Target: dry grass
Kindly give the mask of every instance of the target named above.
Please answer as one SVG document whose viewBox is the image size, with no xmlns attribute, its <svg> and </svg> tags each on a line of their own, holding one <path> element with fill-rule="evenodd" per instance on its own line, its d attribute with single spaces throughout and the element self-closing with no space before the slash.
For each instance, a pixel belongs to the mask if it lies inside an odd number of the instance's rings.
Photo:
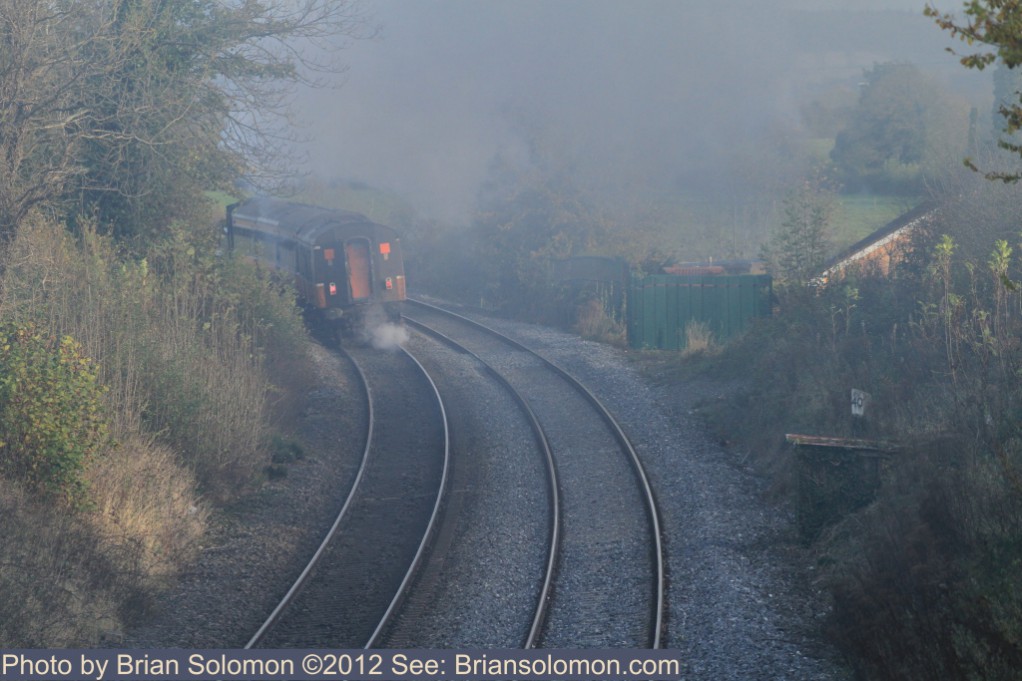
<svg viewBox="0 0 1022 681">
<path fill-rule="evenodd" d="M 265 417 L 270 388 L 255 337 L 258 331 L 241 319 L 239 293 L 217 277 L 214 263 L 195 260 L 198 250 L 179 237 L 161 249 L 162 272 L 154 272 L 148 261 L 120 258 L 109 240 L 87 233 L 77 243 L 58 226 L 39 221 L 25 230 L 14 246 L 1 314 L 8 318 L 31 319 L 50 328 L 54 334 L 73 336 L 102 365 L 101 381 L 109 387 L 115 428 L 124 433 L 146 428 L 174 450 L 180 461 L 192 469 L 203 492 L 225 501 L 249 488 L 267 462 Z M 253 279 L 254 297 L 264 293 Z"/>
<path fill-rule="evenodd" d="M 72 646 L 99 640 L 104 631 L 116 627 L 122 613 L 122 605 L 135 599 L 139 588 L 137 573 L 133 568 L 134 553 L 130 545 L 121 546 L 114 561 L 109 554 L 109 547 L 86 525 L 59 509 L 47 508 L 35 502 L 14 485 L 0 480 L 0 587 L 5 597 L 0 598 L 0 638 L 5 648 Z"/>
<path fill-rule="evenodd" d="M 0 641 L 6 647 L 66 647 L 89 646 L 117 635 L 127 620 L 139 615 L 153 590 L 165 586 L 194 555 L 197 544 L 204 531 L 207 514 L 197 500 L 191 476 L 177 464 L 169 451 L 135 436 L 102 456 L 86 472 L 95 509 L 77 514 L 39 503 L 16 486 L 0 479 L 0 589 L 6 596 L 0 600 Z"/>
<path fill-rule="evenodd" d="M 685 334 L 686 342 L 685 347 L 682 352 L 682 357 L 688 357 L 700 354 L 713 354 L 718 350 L 718 346 L 711 328 L 706 322 L 695 320 L 690 320 L 685 327 Z"/>
<path fill-rule="evenodd" d="M 575 329 L 580 336 L 587 339 L 620 346 L 625 345 L 627 338 L 627 332 L 625 327 L 607 314 L 605 307 L 601 301 L 593 298 L 578 307 Z"/>
<path fill-rule="evenodd" d="M 218 261 L 196 257 L 213 250 L 192 246 L 182 235 L 163 246 L 158 269 L 145 260 L 123 258 L 111 241 L 88 233 L 75 240 L 60 226 L 38 218 L 25 228 L 11 250 L 0 308 L 0 319 L 33 322 L 55 335 L 71 335 L 100 366 L 100 380 L 109 388 L 107 404 L 115 445 L 87 464 L 88 499 L 84 511 L 43 508 L 14 484 L 0 480 L 0 624 L 0 643 L 5 647 L 94 645 L 142 609 L 152 591 L 164 586 L 193 558 L 208 518 L 207 502 L 232 500 L 259 481 L 268 459 L 266 416 L 271 404 L 282 406 L 284 390 L 274 395 L 264 367 L 260 342 L 286 345 L 277 374 L 292 375 L 304 352 L 304 332 L 292 306 L 256 276 L 242 282 L 220 277 Z"/>
<path fill-rule="evenodd" d="M 176 574 L 181 566 L 192 559 L 206 526 L 208 511 L 196 495 L 194 476 L 179 464 L 171 450 L 139 434 L 129 434 L 87 470 L 87 476 L 94 507 L 86 519 L 112 547 L 127 545 L 135 548 L 137 568 L 148 582 L 157 585 Z"/>
</svg>

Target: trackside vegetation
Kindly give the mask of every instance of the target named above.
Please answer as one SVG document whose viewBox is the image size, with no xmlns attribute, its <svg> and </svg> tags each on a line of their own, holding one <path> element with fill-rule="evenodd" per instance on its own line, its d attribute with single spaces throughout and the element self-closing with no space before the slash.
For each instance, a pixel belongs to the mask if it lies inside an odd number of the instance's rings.
<svg viewBox="0 0 1022 681">
<path fill-rule="evenodd" d="M 219 254 L 218 210 L 212 209 L 208 191 L 233 192 L 238 178 L 265 189 L 284 180 L 294 166 L 288 153 L 295 138 L 283 131 L 293 87 L 342 70 L 337 50 L 368 32 L 359 3 L 340 0 L 137 2 L 28 0 L 0 3 L 0 505 L 0 642 L 5 648 L 91 646 L 118 632 L 197 555 L 210 515 L 262 484 L 279 415 L 293 412 L 294 385 L 305 378 L 306 333 L 291 293 L 267 274 Z"/>
<path fill-rule="evenodd" d="M 660 360 L 683 380 L 698 370 L 735 388 L 701 411 L 785 501 L 793 497 L 799 474 L 786 432 L 883 440 L 897 447 L 879 463 L 880 484 L 872 500 L 829 524 L 803 545 L 819 587 L 832 597 L 824 626 L 863 679 L 1018 679 L 1022 663 L 1022 189 L 1018 184 L 1022 101 L 997 106 L 993 133 L 982 129 L 979 116 L 910 64 L 878 64 L 852 93 L 807 104 L 799 130 L 765 128 L 760 146 L 740 149 L 719 173 L 735 184 L 710 197 L 708 187 L 629 188 L 625 198 L 588 187 L 543 120 L 523 123 L 521 152 L 494 160 L 469 223 L 460 229 L 421 219 L 401 200 L 386 201 L 358 183 L 309 189 L 404 230 L 410 279 L 420 289 L 518 318 L 570 326 L 586 336 L 624 345 L 626 328 L 608 304 L 612 291 L 568 285 L 554 277 L 550 262 L 573 256 L 615 256 L 641 275 L 681 261 L 766 258 L 774 269 L 777 313 L 723 347 L 704 325 L 689 324 L 687 353 Z M 221 199 L 245 186 L 294 187 L 286 123 L 294 86 L 343 70 L 335 55 L 350 40 L 371 34 L 358 2 L 331 0 L 25 1 L 0 3 L 0 592 L 0 645 L 5 648 L 94 646 L 116 636 L 195 559 L 214 518 L 304 457 L 281 423 L 301 408 L 301 388 L 310 384 L 307 334 L 290 289 L 266 272 L 222 253 L 212 190 Z M 1022 66 L 1022 1 L 969 0 L 964 20 L 927 8 L 940 27 L 990 51 L 962 57 L 969 68 Z M 938 206 L 905 246 L 905 258 L 887 272 L 865 266 L 819 285 L 816 275 L 824 260 L 922 198 Z M 855 387 L 872 395 L 866 418 L 851 419 L 848 392 Z M 869 207 L 880 224 L 846 218 Z"/>
<path fill-rule="evenodd" d="M 95 643 L 141 612 L 149 596 L 191 559 L 203 535 L 209 512 L 259 486 L 270 464 L 275 417 L 289 410 L 287 394 L 302 379 L 306 334 L 292 296 L 264 272 L 216 255 L 216 233 L 210 221 L 197 230 L 180 224 L 152 244 L 147 257 L 130 256 L 111 238 L 86 229 L 77 235 L 41 217 L 26 226 L 13 246 L 0 313 L 0 457 L 0 479 L 6 506 L 3 547 L 12 554 L 0 564 L 0 587 L 12 593 L 22 589 L 25 570 L 32 574 L 39 597 L 0 605 L 0 639 L 10 645 L 33 646 Z M 80 545 L 88 547 L 82 555 L 60 556 Z M 69 583 L 75 598 L 61 596 Z"/>
<path fill-rule="evenodd" d="M 827 524 L 817 536 L 801 538 L 818 587 L 829 593 L 832 605 L 823 625 L 862 679 L 1017 679 L 1022 668 L 1022 424 L 1022 220 L 1017 137 L 1022 117 L 1017 97 L 988 118 L 947 94 L 910 65 L 885 64 L 867 71 L 852 104 L 820 109 L 827 116 L 804 120 L 812 139 L 826 141 L 799 166 L 797 152 L 755 167 L 791 170 L 781 187 L 766 184 L 742 186 L 749 203 L 734 206 L 721 228 L 701 229 L 692 216 L 680 214 L 661 220 L 637 210 L 626 216 L 575 186 L 572 174 L 558 172 L 554 150 L 537 144 L 524 171 L 496 163 L 471 225 L 460 233 L 410 229 L 418 282 L 435 292 L 516 317 L 566 325 L 577 319 L 579 332 L 620 340 L 598 298 L 556 284 L 545 269 L 550 259 L 595 254 L 623 257 L 635 273 L 656 272 L 671 261 L 766 257 L 776 281 L 776 313 L 722 348 L 698 328 L 686 329 L 693 346 L 687 357 L 658 358 L 659 378 L 674 367 L 681 382 L 696 369 L 735 388 L 702 410 L 723 438 L 741 450 L 741 459 L 766 477 L 780 506 L 795 499 L 801 474 L 787 432 L 877 440 L 895 447 L 878 461 L 880 484 L 870 502 Z M 892 268 L 866 264 L 822 283 L 816 278 L 829 256 L 887 222 L 858 232 L 841 208 L 876 198 L 907 211 L 925 198 L 937 207 L 900 247 L 905 257 Z M 969 43 L 985 43 L 997 56 L 966 59 L 966 65 L 1009 67 L 1021 64 L 1022 2 L 966 2 L 966 21 L 928 11 Z M 872 396 L 865 418 L 853 418 L 849 409 L 852 388 Z M 687 250 L 671 247 L 683 239 Z"/>
<path fill-rule="evenodd" d="M 1022 594 L 1017 577 L 1022 566 L 1022 395 L 1018 380 L 1022 367 L 1022 235 L 1018 231 L 1019 187 L 993 185 L 964 170 L 929 222 L 915 232 L 906 261 L 889 273 L 864 268 L 816 289 L 793 282 L 777 285 L 778 313 L 717 355 L 699 358 L 715 377 L 732 377 L 739 386 L 728 399 L 705 405 L 711 424 L 770 480 L 777 499 L 795 503 L 801 471 L 796 449 L 785 441 L 786 432 L 893 442 L 897 450 L 881 459 L 881 484 L 872 502 L 828 525 L 819 536 L 804 538 L 820 586 L 833 596 L 829 632 L 865 679 L 1011 679 L 1022 669 Z M 871 397 L 865 418 L 851 416 L 849 395 L 852 388 L 867 391 Z"/>
<path fill-rule="evenodd" d="M 29 489 L 57 497 L 73 505 L 82 503 L 87 497 L 83 473 L 86 466 L 107 443 L 109 430 L 103 401 L 104 389 L 93 361 L 83 354 L 81 346 L 71 337 L 47 337 L 33 324 L 18 325 L 9 323 L 0 329 L 0 429 L 4 439 L 0 444 L 4 473 L 23 482 Z"/>
</svg>

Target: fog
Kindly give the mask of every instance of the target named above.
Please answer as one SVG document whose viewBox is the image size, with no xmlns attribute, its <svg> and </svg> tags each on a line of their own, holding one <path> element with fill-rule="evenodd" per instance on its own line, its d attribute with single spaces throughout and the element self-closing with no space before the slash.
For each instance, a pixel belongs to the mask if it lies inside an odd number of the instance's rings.
<svg viewBox="0 0 1022 681">
<path fill-rule="evenodd" d="M 310 140 L 310 169 L 321 178 L 355 180 L 402 194 L 422 214 L 455 223 L 466 221 L 495 157 L 525 157 L 527 146 L 540 136 L 545 150 L 572 172 L 577 182 L 594 193 L 664 193 L 726 181 L 729 160 L 773 126 L 799 127 L 799 107 L 829 88 L 854 88 L 867 68 L 886 61 L 909 61 L 950 86 L 979 97 L 988 75 L 967 73 L 944 48 L 954 43 L 922 13 L 923 2 L 896 0 L 727 1 L 689 0 L 657 2 L 583 1 L 376 1 L 368 8 L 381 29 L 378 39 L 355 42 L 343 55 L 349 68 L 341 88 L 302 93 L 297 122 Z M 949 12 L 961 8 L 958 2 L 937 6 Z"/>
</svg>

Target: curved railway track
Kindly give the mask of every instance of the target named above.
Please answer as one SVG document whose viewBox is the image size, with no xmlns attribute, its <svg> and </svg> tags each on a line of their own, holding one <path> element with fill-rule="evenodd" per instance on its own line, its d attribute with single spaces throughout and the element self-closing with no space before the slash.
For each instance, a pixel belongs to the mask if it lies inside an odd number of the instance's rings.
<svg viewBox="0 0 1022 681">
<path fill-rule="evenodd" d="M 420 360 L 435 367 L 436 379 L 452 414 L 454 462 L 451 499 L 435 555 L 409 602 L 408 611 L 382 641 L 386 647 L 534 647 L 544 624 L 560 548 L 560 500 L 554 456 L 539 419 L 525 398 L 502 376 L 473 353 L 445 335 L 406 319 L 407 325 L 422 332 L 408 343 Z M 547 542 L 537 538 L 545 533 Z"/>
<path fill-rule="evenodd" d="M 548 510 L 504 527 L 473 517 L 481 496 L 515 509 L 510 515 L 525 515 L 524 508 L 477 483 L 486 469 L 524 461 L 486 451 L 504 447 L 493 439 L 480 451 L 462 453 L 453 468 L 448 418 L 440 392 L 421 362 L 406 351 L 353 350 L 348 353 L 362 378 L 370 408 L 367 440 L 361 468 L 341 512 L 307 568 L 246 647 L 415 647 L 434 636 L 414 637 L 416 618 L 430 622 L 429 607 L 457 608 L 440 596 L 439 574 L 467 554 L 449 550 L 471 532 L 507 532 L 519 544 L 485 541 L 501 554 L 489 557 L 491 586 L 507 600 L 533 599 L 528 618 L 519 602 L 502 604 L 509 612 L 494 639 L 469 635 L 473 645 L 540 647 L 660 646 L 663 634 L 665 586 L 663 551 L 656 503 L 640 461 L 622 429 L 596 397 L 566 371 L 517 342 L 471 319 L 422 303 L 414 303 L 419 318 L 406 323 L 471 360 L 475 372 L 488 374 L 527 424 L 535 444 L 531 473 L 510 484 Z M 518 554 L 530 575 L 526 583 L 505 569 Z M 535 539 L 537 531 L 548 539 L 540 561 Z M 437 369 L 440 379 L 458 363 L 447 359 Z M 464 425 L 470 443 L 486 431 Z M 426 413 L 441 418 L 415 424 L 412 416 Z M 456 393 L 462 380 L 451 378 L 447 389 Z M 466 645 L 454 633 L 445 646 Z M 438 522 L 445 506 L 451 505 L 449 521 Z M 437 555 L 425 559 L 435 544 Z M 411 366 L 418 379 L 409 380 Z"/>
<path fill-rule="evenodd" d="M 351 648 L 372 646 L 401 603 L 436 532 L 446 490 L 449 465 L 449 433 L 443 403 L 435 386 L 421 365 L 410 354 L 361 350 L 348 353 L 357 367 L 370 405 L 368 431 L 362 463 L 344 506 L 306 568 L 245 647 L 292 648 L 328 647 Z M 407 427 L 394 428 L 396 422 Z"/>
<path fill-rule="evenodd" d="M 598 399 L 568 372 L 514 340 L 464 316 L 413 300 L 417 317 L 408 323 L 431 327 L 433 335 L 457 337 L 460 344 L 525 397 L 520 398 L 530 412 L 535 408 L 553 444 L 556 467 L 562 471 L 559 494 L 564 499 L 562 521 L 565 532 L 560 556 L 551 551 L 543 592 L 549 596 L 549 613 L 538 611 L 525 646 L 561 647 L 625 645 L 659 647 L 663 637 L 666 585 L 663 548 L 656 502 L 642 463 L 622 429 Z M 560 386 L 535 376 L 553 371 L 559 378 Z M 622 479 L 633 479 L 634 485 L 622 485 Z M 608 435 L 616 444 L 607 446 Z"/>
</svg>

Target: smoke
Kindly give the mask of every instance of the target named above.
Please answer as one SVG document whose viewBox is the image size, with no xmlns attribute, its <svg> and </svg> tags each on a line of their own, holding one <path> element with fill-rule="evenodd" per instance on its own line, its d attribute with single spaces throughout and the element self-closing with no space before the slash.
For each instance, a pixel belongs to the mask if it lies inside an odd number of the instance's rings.
<svg viewBox="0 0 1022 681">
<path fill-rule="evenodd" d="M 409 339 L 409 334 L 403 325 L 390 322 L 384 322 L 369 329 L 370 342 L 373 347 L 380 350 L 394 350 L 404 345 Z"/>
<path fill-rule="evenodd" d="M 555 3 L 524 0 L 484 3 L 447 0 L 414 3 L 379 0 L 372 6 L 383 31 L 379 40 L 356 42 L 344 55 L 350 67 L 342 88 L 302 94 L 298 120 L 311 139 L 310 170 L 326 179 L 358 180 L 400 194 L 425 216 L 456 224 L 467 222 L 497 157 L 508 158 L 537 143 L 567 168 L 579 186 L 614 203 L 666 196 L 731 175 L 732 159 L 774 121 L 798 126 L 800 104 L 810 99 L 821 84 L 844 83 L 854 89 L 864 70 L 887 60 L 942 62 L 946 36 L 921 14 L 919 0 L 777 0 L 684 0 L 621 3 L 613 0 L 567 0 Z M 861 14 L 865 8 L 902 11 L 874 16 Z M 951 70 L 963 71 L 953 58 L 946 58 Z M 531 120 L 545 126 L 537 134 Z"/>
<path fill-rule="evenodd" d="M 380 350 L 396 350 L 405 344 L 410 339 L 407 331 L 394 315 L 388 313 L 383 305 L 371 305 L 365 312 L 361 337 L 362 342 Z"/>
</svg>

